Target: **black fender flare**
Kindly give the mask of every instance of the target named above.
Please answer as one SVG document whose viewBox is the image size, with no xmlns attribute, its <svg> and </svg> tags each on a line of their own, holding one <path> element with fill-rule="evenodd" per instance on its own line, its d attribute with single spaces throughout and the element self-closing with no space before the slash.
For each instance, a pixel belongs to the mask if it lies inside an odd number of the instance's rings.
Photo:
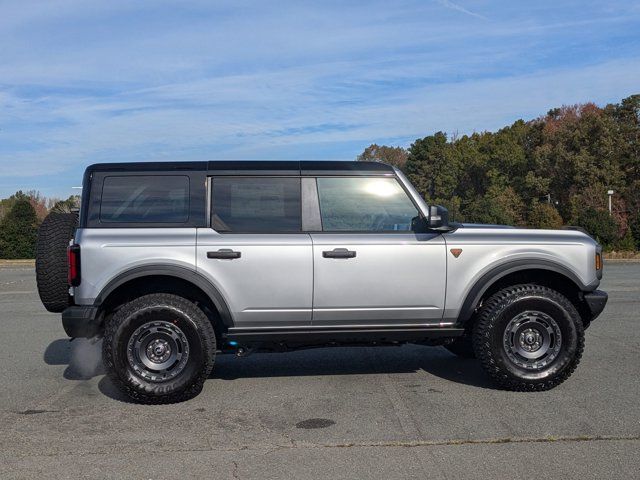
<svg viewBox="0 0 640 480">
<path fill-rule="evenodd" d="M 108 297 L 112 292 L 125 283 L 135 279 L 150 276 L 166 276 L 178 278 L 193 284 L 204 292 L 211 300 L 217 309 L 223 324 L 229 327 L 233 327 L 233 319 L 228 304 L 223 296 L 217 288 L 205 277 L 196 271 L 185 267 L 174 265 L 143 265 L 145 266 L 134 267 L 119 274 L 106 284 L 94 301 L 94 306 L 99 307 Z"/>
<path fill-rule="evenodd" d="M 484 294 L 495 282 L 508 275 L 519 271 L 534 270 L 545 270 L 563 275 L 565 277 L 572 282 L 583 292 L 589 292 L 595 290 L 599 283 L 597 280 L 587 285 L 582 282 L 577 275 L 568 268 L 556 262 L 545 260 L 534 260 L 520 259 L 506 262 L 496 266 L 481 276 L 475 283 L 466 296 L 461 308 L 457 321 L 458 325 L 464 325 L 472 316 L 480 300 Z"/>
</svg>

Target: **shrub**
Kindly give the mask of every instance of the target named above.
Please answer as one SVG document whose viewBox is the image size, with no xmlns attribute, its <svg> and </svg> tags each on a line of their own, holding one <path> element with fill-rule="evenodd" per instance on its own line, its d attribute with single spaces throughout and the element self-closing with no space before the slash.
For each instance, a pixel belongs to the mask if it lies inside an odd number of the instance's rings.
<svg viewBox="0 0 640 480">
<path fill-rule="evenodd" d="M 616 250 L 621 251 L 634 251 L 636 247 L 636 243 L 634 237 L 630 228 L 628 228 L 625 234 L 622 238 L 617 241 L 616 246 Z"/>
<path fill-rule="evenodd" d="M 21 258 L 35 258 L 35 247 L 37 236 L 37 218 L 35 210 L 28 199 L 18 199 L 0 223 L 0 258 L 20 259 Z"/>
<path fill-rule="evenodd" d="M 604 246 L 609 248 L 613 247 L 618 235 L 618 226 L 614 219 L 609 215 L 608 211 L 596 210 L 592 208 L 587 208 L 579 213 L 576 219 L 575 224 L 583 228 L 599 242 Z"/>
<path fill-rule="evenodd" d="M 558 229 L 562 227 L 563 221 L 559 213 L 554 206 L 548 203 L 533 202 L 528 215 L 528 221 L 529 225 L 535 228 L 546 229 Z"/>
<path fill-rule="evenodd" d="M 635 218 L 629 222 L 629 229 L 633 238 L 635 242 L 634 250 L 640 250 L 640 215 L 636 214 Z"/>
</svg>

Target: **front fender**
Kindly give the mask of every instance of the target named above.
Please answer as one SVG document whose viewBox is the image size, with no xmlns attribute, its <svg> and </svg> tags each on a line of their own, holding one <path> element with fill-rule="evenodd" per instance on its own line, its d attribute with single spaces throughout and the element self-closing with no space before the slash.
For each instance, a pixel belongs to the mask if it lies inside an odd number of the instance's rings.
<svg viewBox="0 0 640 480">
<path fill-rule="evenodd" d="M 468 320 L 479 301 L 490 286 L 505 276 L 515 272 L 529 270 L 546 271 L 563 277 L 579 290 L 588 292 L 597 288 L 599 281 L 595 267 L 596 242 L 581 232 L 566 230 L 532 230 L 526 229 L 460 228 L 454 232 L 444 235 L 447 246 L 447 287 L 443 322 L 451 324 Z M 462 252 L 455 256 L 451 254 L 451 250 Z"/>
<path fill-rule="evenodd" d="M 508 275 L 519 271 L 536 270 L 542 270 L 557 273 L 563 276 L 569 281 L 573 282 L 577 288 L 582 291 L 589 292 L 595 290 L 600 282 L 595 281 L 591 284 L 584 284 L 576 274 L 565 266 L 555 262 L 542 260 L 520 259 L 505 262 L 490 269 L 483 274 L 471 285 L 466 294 L 457 317 L 457 323 L 462 324 L 466 323 L 471 317 L 476 307 L 487 290 L 496 282 Z"/>
</svg>

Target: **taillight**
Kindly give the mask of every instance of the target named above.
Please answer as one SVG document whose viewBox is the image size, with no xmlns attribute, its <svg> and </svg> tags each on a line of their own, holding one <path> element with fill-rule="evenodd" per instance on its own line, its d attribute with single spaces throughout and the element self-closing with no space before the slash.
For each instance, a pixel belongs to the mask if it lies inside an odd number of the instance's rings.
<svg viewBox="0 0 640 480">
<path fill-rule="evenodd" d="M 601 270 L 602 268 L 602 258 L 601 253 L 597 252 L 595 256 L 595 266 L 596 270 Z"/>
<path fill-rule="evenodd" d="M 68 263 L 68 284 L 72 286 L 76 286 L 80 285 L 81 277 L 80 252 L 80 246 L 76 244 L 73 244 L 68 247 L 67 251 Z"/>
</svg>

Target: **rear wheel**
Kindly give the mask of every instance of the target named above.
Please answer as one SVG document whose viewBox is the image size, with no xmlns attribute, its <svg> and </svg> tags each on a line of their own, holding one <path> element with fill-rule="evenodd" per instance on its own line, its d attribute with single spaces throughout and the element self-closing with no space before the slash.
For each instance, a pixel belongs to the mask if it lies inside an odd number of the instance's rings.
<svg viewBox="0 0 640 480">
<path fill-rule="evenodd" d="M 40 298 L 43 304 L 48 311 L 57 313 L 61 312 L 69 306 L 69 296 L 67 250 L 70 241 L 73 237 L 78 223 L 78 217 L 76 213 L 51 213 L 45 219 L 39 228 L 36 246 L 36 259 L 35 266 L 37 287 Z"/>
<path fill-rule="evenodd" d="M 476 355 L 489 375 L 503 388 L 517 391 L 548 390 L 563 382 L 571 375 L 579 363 L 584 346 L 584 329 L 579 315 L 572 303 L 560 293 L 546 287 L 535 285 L 519 285 L 504 289 L 491 297 L 483 306 L 473 330 L 473 344 Z"/>
<path fill-rule="evenodd" d="M 214 330 L 207 316 L 194 304 L 179 296 L 167 294 L 152 294 L 141 297 L 126 304 L 106 321 L 103 348 L 103 359 L 109 375 L 114 384 L 135 401 L 152 404 L 180 402 L 191 398 L 199 393 L 213 366 L 216 349 L 216 340 Z"/>
</svg>

